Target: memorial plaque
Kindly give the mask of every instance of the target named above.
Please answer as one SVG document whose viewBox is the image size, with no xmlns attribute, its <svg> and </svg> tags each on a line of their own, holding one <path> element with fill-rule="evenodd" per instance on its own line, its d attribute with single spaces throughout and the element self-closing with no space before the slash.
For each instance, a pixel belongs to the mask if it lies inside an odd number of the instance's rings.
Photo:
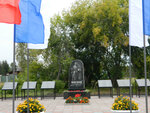
<svg viewBox="0 0 150 113">
<path fill-rule="evenodd" d="M 29 82 L 29 89 L 36 89 L 36 86 L 37 82 Z M 27 82 L 24 82 L 23 86 L 22 87 L 23 90 L 27 89 Z"/>
<path fill-rule="evenodd" d="M 118 86 L 119 87 L 130 87 L 130 81 L 128 80 L 117 80 Z M 131 85 L 132 87 L 132 84 Z"/>
<path fill-rule="evenodd" d="M 71 64 L 69 71 L 69 90 L 84 90 L 85 88 L 84 72 L 84 66 L 82 61 L 80 60 L 74 60 Z"/>
<path fill-rule="evenodd" d="M 3 87 L 2 90 L 13 90 L 13 82 L 5 82 Z M 17 87 L 17 82 L 15 82 L 15 86 L 14 89 L 18 88 Z"/>
<path fill-rule="evenodd" d="M 54 89 L 55 87 L 55 81 L 43 81 L 42 84 L 41 89 Z"/>
<path fill-rule="evenodd" d="M 138 85 L 138 87 L 145 87 L 145 79 L 136 79 L 136 81 Z M 147 86 L 150 86 L 150 82 L 147 78 Z"/>
<path fill-rule="evenodd" d="M 112 87 L 112 83 L 111 80 L 98 80 L 98 87 L 104 88 L 108 88 Z"/>
</svg>

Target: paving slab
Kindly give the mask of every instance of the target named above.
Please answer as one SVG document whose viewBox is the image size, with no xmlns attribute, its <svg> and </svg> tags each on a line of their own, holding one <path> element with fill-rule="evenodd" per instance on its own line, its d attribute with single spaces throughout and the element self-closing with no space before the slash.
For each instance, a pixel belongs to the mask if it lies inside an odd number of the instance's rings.
<svg viewBox="0 0 150 113">
<path fill-rule="evenodd" d="M 54 100 L 53 98 L 46 98 L 42 100 L 39 98 L 37 99 L 41 102 L 40 103 L 44 105 L 46 109 L 46 112 L 44 113 L 111 113 L 111 107 L 113 103 L 116 96 L 113 97 L 115 98 L 107 97 L 101 97 L 99 100 L 98 96 L 92 96 L 90 100 L 90 104 L 86 105 L 68 105 L 65 104 L 65 99 L 64 101 L 63 97 L 58 97 Z M 8 99 L 6 100 L 0 100 L 0 113 L 12 113 L 12 99 Z M 145 113 L 145 97 L 143 96 L 139 98 L 135 96 L 131 99 L 134 100 L 137 104 L 138 102 L 140 113 Z M 17 99 L 15 102 L 15 110 L 18 104 L 23 102 L 25 100 Z M 148 98 L 148 103 L 149 111 L 150 113 L 150 95 Z"/>
</svg>

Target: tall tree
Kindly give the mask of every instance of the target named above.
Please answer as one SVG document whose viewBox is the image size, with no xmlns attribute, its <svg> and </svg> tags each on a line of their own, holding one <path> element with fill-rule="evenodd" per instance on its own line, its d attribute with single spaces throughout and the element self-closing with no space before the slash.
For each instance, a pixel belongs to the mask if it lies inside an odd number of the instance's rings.
<svg viewBox="0 0 150 113">
<path fill-rule="evenodd" d="M 18 43 L 16 49 L 16 59 L 18 63 L 18 65 L 21 69 L 23 72 L 24 72 L 27 66 L 27 44 L 23 43 Z M 29 50 L 29 56 L 30 60 L 29 58 L 31 64 L 34 60 L 35 61 L 37 62 L 38 61 L 38 57 L 42 52 L 42 50 Z"/>
<path fill-rule="evenodd" d="M 0 74 L 2 75 L 6 75 L 10 70 L 10 68 L 7 62 L 8 61 L 2 61 L 2 64 L 0 61 Z"/>
<path fill-rule="evenodd" d="M 84 62 L 85 66 L 85 74 L 88 83 L 88 80 L 107 79 L 111 79 L 115 83 L 116 79 L 121 78 L 123 74 L 122 75 L 122 70 L 125 65 L 127 62 L 127 54 L 123 51 L 128 51 L 128 1 L 126 0 L 99 0 L 95 1 L 89 0 L 80 0 L 75 3 L 68 12 L 63 13 L 63 17 L 66 24 L 66 28 L 68 29 L 69 37 L 74 45 L 73 57 L 81 59 Z"/>
<path fill-rule="evenodd" d="M 67 29 L 61 16 L 57 15 L 51 19 L 51 33 L 48 45 L 48 48 L 47 48 L 45 53 L 44 54 L 45 61 L 50 69 L 51 71 L 49 76 L 53 75 L 53 79 L 54 78 L 58 80 L 62 79 L 66 79 L 66 77 L 68 74 L 68 66 L 69 66 L 72 59 L 72 56 L 70 54 L 71 51 L 73 46 L 70 40 L 67 36 L 68 34 Z"/>
<path fill-rule="evenodd" d="M 25 43 L 18 43 L 16 49 L 16 60 L 18 61 L 18 65 L 22 70 L 23 72 L 24 70 L 25 69 L 27 65 L 26 64 L 27 58 L 26 54 L 27 55 L 26 51 L 28 51 L 26 49 L 27 47 Z"/>
</svg>

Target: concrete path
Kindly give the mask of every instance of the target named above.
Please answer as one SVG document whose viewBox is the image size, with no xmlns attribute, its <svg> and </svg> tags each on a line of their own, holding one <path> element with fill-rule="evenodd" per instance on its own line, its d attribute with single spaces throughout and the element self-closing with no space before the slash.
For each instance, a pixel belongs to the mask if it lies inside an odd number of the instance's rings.
<svg viewBox="0 0 150 113">
<path fill-rule="evenodd" d="M 108 97 L 101 97 L 100 99 L 96 96 L 92 96 L 90 100 L 90 104 L 88 105 L 66 105 L 64 102 L 66 101 L 62 98 L 64 97 L 58 97 L 54 100 L 53 98 L 46 98 L 42 100 L 39 98 L 37 99 L 41 102 L 40 103 L 44 105 L 46 109 L 46 113 L 111 113 L 111 107 L 114 101 L 115 97 L 114 98 Z M 0 99 L 0 113 L 12 113 L 12 100 L 10 99 L 9 99 L 1 101 Z M 145 113 L 145 97 L 137 98 L 139 97 L 133 97 L 133 100 L 139 104 L 140 113 Z M 18 104 L 23 102 L 23 100 L 19 99 L 15 101 L 15 106 L 19 105 Z M 150 96 L 148 97 L 149 109 L 149 113 L 150 113 Z"/>
</svg>

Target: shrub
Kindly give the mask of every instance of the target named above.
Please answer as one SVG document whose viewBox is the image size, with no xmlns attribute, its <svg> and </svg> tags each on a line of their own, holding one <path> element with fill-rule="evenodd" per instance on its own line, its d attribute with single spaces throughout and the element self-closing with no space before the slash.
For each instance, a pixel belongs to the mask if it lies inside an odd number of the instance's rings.
<svg viewBox="0 0 150 113">
<path fill-rule="evenodd" d="M 56 87 L 55 85 L 56 92 L 62 92 L 64 90 L 65 84 L 64 82 L 60 80 L 56 80 Z"/>
<path fill-rule="evenodd" d="M 4 84 L 4 83 L 1 82 L 0 85 L 0 89 L 2 89 L 2 88 Z"/>
</svg>

